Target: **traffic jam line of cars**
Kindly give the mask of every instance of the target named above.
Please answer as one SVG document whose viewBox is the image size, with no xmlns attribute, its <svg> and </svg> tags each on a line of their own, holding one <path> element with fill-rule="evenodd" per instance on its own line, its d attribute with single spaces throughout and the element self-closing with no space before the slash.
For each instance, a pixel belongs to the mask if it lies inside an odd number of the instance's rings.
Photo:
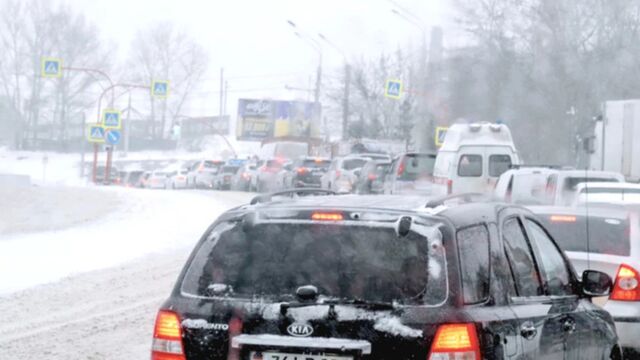
<svg viewBox="0 0 640 360">
<path fill-rule="evenodd" d="M 640 185 L 628 183 L 620 173 L 559 167 L 523 165 L 506 126 L 494 124 L 456 124 L 450 128 L 442 148 L 436 153 L 405 152 L 393 156 L 363 152 L 332 158 L 307 156 L 246 161 L 199 160 L 183 167 L 140 174 L 145 187 L 227 189 L 265 193 L 247 204 L 222 215 L 205 233 L 185 266 L 168 300 L 159 312 L 153 342 L 153 359 L 322 359 L 341 360 L 407 358 L 450 359 L 559 358 L 576 359 L 640 358 Z"/>
</svg>

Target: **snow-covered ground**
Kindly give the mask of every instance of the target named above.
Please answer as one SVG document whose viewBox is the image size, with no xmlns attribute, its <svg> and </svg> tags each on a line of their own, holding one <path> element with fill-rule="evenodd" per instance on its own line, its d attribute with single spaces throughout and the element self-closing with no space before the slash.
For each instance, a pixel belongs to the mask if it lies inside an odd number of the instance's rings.
<svg viewBox="0 0 640 360">
<path fill-rule="evenodd" d="M 82 189 L 94 192 L 93 198 L 117 199 L 113 212 L 101 212 L 99 218 L 70 224 L 68 228 L 24 233 L 0 234 L 0 312 L 8 316 L 6 321 L 0 323 L 0 359 L 133 359 L 148 358 L 151 335 L 155 313 L 161 303 L 169 294 L 173 284 L 190 251 L 211 222 L 224 210 L 249 201 L 251 194 L 230 192 L 140 190 L 112 187 L 90 187 Z M 83 208 L 76 203 L 84 201 L 83 192 L 79 190 L 76 197 L 68 187 L 68 195 L 56 198 L 59 208 Z M 47 202 L 56 188 L 33 188 L 41 193 L 29 195 Z M 42 213 L 35 213 L 30 220 L 37 224 Z M 11 198 L 5 192 L 2 197 Z"/>
<path fill-rule="evenodd" d="M 11 276 L 0 276 L 0 294 L 15 291 L 46 282 L 54 281 L 75 273 L 108 267 L 151 253 L 193 246 L 210 223 L 224 210 L 250 199 L 250 195 L 239 193 L 225 193 L 218 196 L 198 191 L 160 191 L 107 187 L 93 187 L 93 197 L 74 196 L 70 191 L 69 196 L 59 199 L 58 206 L 62 209 L 76 208 L 82 211 L 83 207 L 77 204 L 95 200 L 95 207 L 102 207 L 100 197 L 107 203 L 112 198 L 118 198 L 122 203 L 111 213 L 100 213 L 99 218 L 65 229 L 4 235 L 0 236 L 0 274 L 11 274 Z M 43 216 L 45 221 L 51 221 L 45 212 L 35 212 L 30 220 L 35 226 L 42 222 L 37 216 Z M 55 192 L 44 192 L 43 196 L 53 196 Z M 32 202 L 23 205 L 30 207 Z"/>
</svg>

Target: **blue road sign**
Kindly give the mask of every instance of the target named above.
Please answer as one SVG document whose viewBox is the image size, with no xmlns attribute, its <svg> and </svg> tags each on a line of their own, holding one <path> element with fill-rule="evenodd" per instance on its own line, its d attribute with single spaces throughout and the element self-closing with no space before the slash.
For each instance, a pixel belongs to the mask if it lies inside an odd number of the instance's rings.
<svg viewBox="0 0 640 360">
<path fill-rule="evenodd" d="M 121 136 L 121 131 L 119 130 L 111 129 L 106 132 L 106 134 L 105 139 L 108 144 L 112 145 L 116 145 L 120 142 Z"/>
<path fill-rule="evenodd" d="M 62 62 L 60 59 L 52 58 L 42 58 L 41 65 L 41 75 L 44 77 L 56 78 L 61 77 L 62 73 Z"/>
<path fill-rule="evenodd" d="M 116 110 L 105 110 L 103 117 L 103 121 L 102 124 L 105 129 L 120 129 L 121 127 L 121 119 L 120 112 Z"/>
<path fill-rule="evenodd" d="M 152 86 L 152 95 L 159 98 L 164 98 L 168 97 L 169 87 L 169 82 L 167 81 L 153 81 Z"/>
<path fill-rule="evenodd" d="M 396 80 L 388 79 L 385 85 L 385 96 L 391 98 L 395 99 L 399 99 L 401 97 L 402 91 L 402 83 L 400 80 Z"/>
<path fill-rule="evenodd" d="M 87 134 L 87 139 L 89 142 L 102 143 L 104 142 L 104 138 L 105 132 L 104 128 L 100 125 L 90 125 Z"/>
</svg>

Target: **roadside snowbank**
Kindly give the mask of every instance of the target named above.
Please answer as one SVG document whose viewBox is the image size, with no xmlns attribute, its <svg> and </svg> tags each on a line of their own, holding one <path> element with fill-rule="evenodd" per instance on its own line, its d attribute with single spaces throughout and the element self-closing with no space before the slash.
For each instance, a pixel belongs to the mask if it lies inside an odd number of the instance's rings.
<svg viewBox="0 0 640 360">
<path fill-rule="evenodd" d="M 97 221 L 61 230 L 3 236 L 0 246 L 0 294 L 12 292 L 40 284 L 58 280 L 72 274 L 109 267 L 150 254 L 173 249 L 183 249 L 194 245 L 207 227 L 222 211 L 249 200 L 251 194 L 186 191 L 156 191 L 120 188 L 106 188 L 95 187 L 92 191 L 123 200 L 117 212 L 103 215 Z M 82 198 L 71 195 L 65 198 L 71 202 L 82 201 Z M 33 223 L 40 222 L 39 213 L 34 213 Z"/>
</svg>

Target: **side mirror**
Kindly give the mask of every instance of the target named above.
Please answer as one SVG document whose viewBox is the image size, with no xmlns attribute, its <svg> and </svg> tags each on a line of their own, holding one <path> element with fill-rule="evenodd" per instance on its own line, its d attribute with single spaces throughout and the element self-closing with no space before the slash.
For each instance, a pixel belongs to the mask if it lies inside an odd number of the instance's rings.
<svg viewBox="0 0 640 360">
<path fill-rule="evenodd" d="M 582 275 L 582 291 L 584 295 L 591 297 L 605 296 L 609 295 L 613 284 L 610 276 L 605 273 L 599 271 L 591 270 L 585 270 Z"/>
<path fill-rule="evenodd" d="M 361 169 L 357 169 L 354 171 L 354 175 L 357 177 L 359 177 L 361 173 Z"/>
</svg>

